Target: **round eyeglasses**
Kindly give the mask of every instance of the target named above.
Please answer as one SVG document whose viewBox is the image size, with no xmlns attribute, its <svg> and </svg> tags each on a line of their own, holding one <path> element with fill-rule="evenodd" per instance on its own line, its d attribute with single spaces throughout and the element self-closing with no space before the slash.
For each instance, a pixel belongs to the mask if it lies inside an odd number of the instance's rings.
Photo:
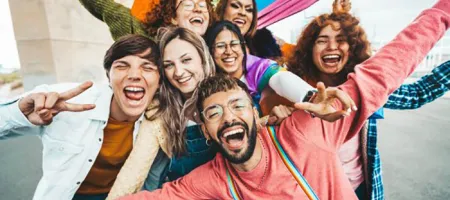
<svg viewBox="0 0 450 200">
<path fill-rule="evenodd" d="M 238 41 L 240 40 L 233 40 L 228 44 L 224 42 L 221 42 L 214 44 L 214 51 L 219 54 L 223 54 L 227 49 L 228 48 L 229 48 L 234 52 L 242 52 L 242 44 L 244 44 L 245 43 Z"/>
<path fill-rule="evenodd" d="M 199 10 L 203 12 L 208 12 L 208 7 L 206 1 L 200 1 L 196 3 L 192 0 L 183 0 L 177 5 L 175 10 L 178 10 L 179 7 L 182 6 L 183 10 L 189 11 L 193 11 L 196 5 L 198 5 Z"/>
<path fill-rule="evenodd" d="M 252 104 L 250 100 L 246 99 L 233 99 L 228 102 L 227 106 L 228 108 L 231 112 L 232 113 L 237 116 L 241 116 L 246 112 L 251 111 L 252 107 Z M 224 107 L 221 105 L 217 104 L 206 107 L 201 113 L 206 120 L 206 121 L 211 122 L 216 122 L 223 118 L 224 111 Z"/>
</svg>

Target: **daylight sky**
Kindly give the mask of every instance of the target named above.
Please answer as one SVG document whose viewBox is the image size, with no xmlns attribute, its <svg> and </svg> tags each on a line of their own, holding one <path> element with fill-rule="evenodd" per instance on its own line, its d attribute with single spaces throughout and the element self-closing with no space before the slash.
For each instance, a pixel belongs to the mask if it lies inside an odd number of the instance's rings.
<svg viewBox="0 0 450 200">
<path fill-rule="evenodd" d="M 419 0 L 415 1 L 411 0 L 352 0 L 352 13 L 359 17 L 363 26 L 372 42 L 377 41 L 384 41 L 392 39 L 396 34 L 410 22 L 424 9 L 433 5 L 438 0 Z M 330 12 L 333 0 L 321 0 L 304 11 L 269 27 L 275 34 L 289 42 L 293 42 L 304 25 L 312 19 L 312 17 L 325 12 Z M 0 63 L 5 67 L 20 67 L 13 31 L 8 3 L 8 0 L 0 0 Z"/>
</svg>

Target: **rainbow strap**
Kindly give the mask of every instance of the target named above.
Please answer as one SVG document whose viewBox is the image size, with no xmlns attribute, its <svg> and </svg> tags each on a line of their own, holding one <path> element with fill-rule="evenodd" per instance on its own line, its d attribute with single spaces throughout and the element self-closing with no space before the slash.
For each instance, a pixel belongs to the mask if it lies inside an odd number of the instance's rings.
<svg viewBox="0 0 450 200">
<path fill-rule="evenodd" d="M 294 164 L 285 152 L 278 140 L 276 136 L 276 131 L 274 127 L 272 126 L 268 126 L 267 128 L 269 132 L 271 139 L 279 153 L 284 163 L 293 176 L 296 180 L 299 185 L 308 197 L 311 200 L 317 200 L 319 199 L 307 181 L 297 168 L 296 168 Z"/>
<path fill-rule="evenodd" d="M 319 200 L 319 199 L 311 187 L 303 176 L 293 163 L 285 152 L 278 140 L 276 136 L 276 131 L 274 127 L 272 126 L 268 126 L 267 128 L 269 132 L 271 138 L 279 154 L 283 161 L 283 162 L 291 173 L 299 185 L 308 197 L 311 200 Z M 237 189 L 234 183 L 227 167 L 226 166 L 226 170 L 227 180 L 231 195 L 232 196 L 234 200 L 239 200 L 241 199 L 239 193 L 238 195 Z"/>
</svg>

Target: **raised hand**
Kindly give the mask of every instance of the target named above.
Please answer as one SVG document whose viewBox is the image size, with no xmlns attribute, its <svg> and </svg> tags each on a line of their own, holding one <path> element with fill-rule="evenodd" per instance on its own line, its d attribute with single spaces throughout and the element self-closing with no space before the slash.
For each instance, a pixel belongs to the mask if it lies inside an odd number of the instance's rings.
<svg viewBox="0 0 450 200">
<path fill-rule="evenodd" d="M 322 82 L 318 82 L 317 87 L 318 93 L 313 97 L 311 102 L 303 102 L 297 103 L 293 106 L 297 109 L 300 109 L 308 111 L 312 113 L 313 115 L 330 122 L 333 122 L 342 118 L 349 115 L 352 110 L 356 112 L 357 108 L 353 100 L 346 93 L 339 89 L 334 87 L 325 88 L 325 86 Z M 340 101 L 342 105 L 341 109 L 337 109 L 333 107 L 333 103 L 335 105 L 336 100 Z"/>
<path fill-rule="evenodd" d="M 89 110 L 95 108 L 95 104 L 77 104 L 67 103 L 66 101 L 82 93 L 92 86 L 93 82 L 88 81 L 74 88 L 62 93 L 51 92 L 49 93 L 36 93 L 28 95 L 19 101 L 19 108 L 22 112 L 32 124 L 37 125 L 46 125 L 51 123 L 54 116 L 63 111 L 78 112 Z"/>
</svg>

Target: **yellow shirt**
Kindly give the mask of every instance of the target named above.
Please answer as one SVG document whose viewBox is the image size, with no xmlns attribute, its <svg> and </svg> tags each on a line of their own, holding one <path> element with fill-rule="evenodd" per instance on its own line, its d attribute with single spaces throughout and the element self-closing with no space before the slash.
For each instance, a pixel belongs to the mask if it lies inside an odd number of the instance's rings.
<svg viewBox="0 0 450 200">
<path fill-rule="evenodd" d="M 91 195 L 108 193 L 110 190 L 119 172 L 132 149 L 133 143 L 133 136 L 134 122 L 120 122 L 110 118 L 104 130 L 104 137 L 102 146 L 98 155 L 90 171 L 78 190 L 76 194 L 82 194 Z"/>
</svg>

